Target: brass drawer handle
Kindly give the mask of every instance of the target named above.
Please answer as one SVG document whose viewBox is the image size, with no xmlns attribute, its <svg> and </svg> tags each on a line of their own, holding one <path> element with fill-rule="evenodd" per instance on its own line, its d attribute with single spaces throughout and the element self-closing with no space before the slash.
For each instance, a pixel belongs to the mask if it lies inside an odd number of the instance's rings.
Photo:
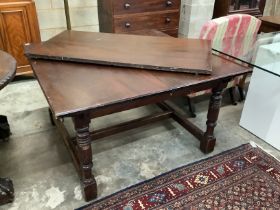
<svg viewBox="0 0 280 210">
<path fill-rule="evenodd" d="M 166 23 L 170 23 L 171 21 L 171 19 L 167 17 L 165 20 Z"/>
<path fill-rule="evenodd" d="M 168 1 L 170 0 L 166 1 L 166 5 L 167 7 L 171 7 L 173 5 L 172 1 Z"/>
<path fill-rule="evenodd" d="M 129 9 L 131 5 L 129 3 L 125 3 L 124 6 L 125 9 Z"/>
<path fill-rule="evenodd" d="M 130 28 L 131 24 L 128 22 L 126 22 L 125 25 L 126 28 Z"/>
</svg>

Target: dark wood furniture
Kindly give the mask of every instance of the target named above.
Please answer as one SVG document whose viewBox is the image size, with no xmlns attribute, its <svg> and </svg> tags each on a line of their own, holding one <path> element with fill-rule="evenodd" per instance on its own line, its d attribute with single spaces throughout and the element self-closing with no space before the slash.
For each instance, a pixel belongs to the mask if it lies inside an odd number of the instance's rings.
<svg viewBox="0 0 280 210">
<path fill-rule="evenodd" d="M 14 77 L 16 72 L 16 62 L 14 58 L 8 54 L 0 50 L 0 90 L 4 88 Z M 11 180 L 7 178 L 0 178 L 0 205 L 5 203 L 12 202 L 14 198 L 14 192 L 13 185 Z"/>
<path fill-rule="evenodd" d="M 209 40 L 181 39 L 175 39 L 168 37 L 163 37 L 159 40 L 158 37 L 150 36 L 134 35 L 90 32 L 65 32 L 42 44 L 40 43 L 36 44 L 26 45 L 25 52 L 28 58 L 47 59 L 85 63 L 89 63 L 114 66 L 147 69 L 162 71 L 187 72 L 198 74 L 211 74 L 212 70 L 211 61 L 211 43 Z M 122 43 L 126 44 L 125 48 Z"/>
<path fill-rule="evenodd" d="M 100 32 L 121 33 L 131 33 L 132 31 L 146 29 L 155 29 L 176 37 L 178 36 L 178 32 L 180 12 L 180 4 L 181 0 L 147 0 L 143 1 L 135 0 L 98 0 L 98 11 Z"/>
<path fill-rule="evenodd" d="M 75 166 L 80 176 L 83 191 L 87 201 L 96 198 L 97 194 L 97 187 L 95 179 L 92 173 L 92 156 L 91 141 L 102 138 L 123 131 L 145 125 L 149 123 L 163 120 L 171 117 L 196 137 L 200 142 L 200 147 L 203 152 L 208 153 L 213 150 L 216 140 L 214 132 L 220 108 L 222 96 L 222 91 L 230 80 L 238 75 L 249 73 L 251 69 L 218 56 L 212 54 L 212 75 L 197 75 L 185 73 L 163 72 L 149 70 L 126 68 L 58 61 L 35 59 L 31 60 L 31 65 L 50 106 L 52 116 L 55 123 L 63 135 L 65 143 L 70 152 Z M 187 95 L 193 91 L 205 90 L 213 87 L 213 93 L 210 100 L 207 118 L 207 128 L 205 132 L 189 121 L 177 111 L 177 108 L 171 106 L 164 102 L 165 100 Z M 135 120 L 99 130 L 89 131 L 89 125 L 92 119 L 110 114 L 143 106 L 149 104 L 156 104 L 164 111 Z M 70 137 L 63 123 L 63 119 L 68 117 L 72 119 L 76 133 L 76 137 Z M 83 37 L 83 32 L 72 32 L 64 33 L 64 41 L 73 42 L 66 33 L 72 33 L 72 38 L 75 36 Z M 56 40 L 55 36 L 52 41 Z M 60 35 L 57 39 L 61 39 Z"/>
<path fill-rule="evenodd" d="M 257 4 L 258 4 L 258 0 L 231 0 L 231 7 L 232 5 L 234 10 L 238 10 L 242 9 L 242 5 L 244 7 L 249 7 L 247 8 L 252 9 L 256 8 Z"/>
<path fill-rule="evenodd" d="M 18 64 L 17 71 L 16 75 L 28 75 L 32 74 L 32 70 L 29 63 L 27 59 L 24 55 L 23 45 L 26 43 L 36 42 L 40 42 L 40 35 L 37 17 L 35 6 L 35 3 L 31 0 L 2 0 L 0 3 L 0 50 L 6 51 L 13 56 L 16 60 Z"/>
<path fill-rule="evenodd" d="M 213 19 L 216 18 L 223 17 L 221 16 L 226 16 L 228 15 L 231 3 L 231 0 L 215 0 L 213 15 Z"/>
<path fill-rule="evenodd" d="M 217 18 L 233 14 L 247 14 L 258 17 L 262 16 L 266 2 L 266 0 L 261 0 L 258 2 L 255 0 L 247 0 L 248 5 L 246 6 L 242 6 L 242 1 L 240 0 L 215 0 L 214 10 L 213 14 L 213 18 Z"/>
<path fill-rule="evenodd" d="M 264 16 L 259 19 L 263 22 L 262 23 L 260 28 L 260 32 L 264 32 L 266 33 L 280 31 L 280 16 Z"/>
</svg>

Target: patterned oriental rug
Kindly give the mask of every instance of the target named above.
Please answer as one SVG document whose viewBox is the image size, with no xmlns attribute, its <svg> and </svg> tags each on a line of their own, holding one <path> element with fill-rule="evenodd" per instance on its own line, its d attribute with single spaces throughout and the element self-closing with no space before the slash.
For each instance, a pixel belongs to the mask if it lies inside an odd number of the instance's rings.
<svg viewBox="0 0 280 210">
<path fill-rule="evenodd" d="M 112 209 L 131 210 L 158 209 L 164 210 L 179 209 L 257 209 L 265 208 L 272 209 L 280 209 L 280 163 L 275 159 L 263 151 L 259 148 L 247 144 L 204 160 L 185 166 L 179 168 L 123 190 L 114 194 L 94 202 L 78 209 L 83 210 Z"/>
</svg>

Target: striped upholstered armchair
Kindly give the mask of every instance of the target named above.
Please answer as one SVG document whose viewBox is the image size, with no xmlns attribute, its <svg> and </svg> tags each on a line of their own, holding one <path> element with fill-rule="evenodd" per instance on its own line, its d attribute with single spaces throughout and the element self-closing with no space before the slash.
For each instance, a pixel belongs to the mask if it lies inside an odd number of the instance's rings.
<svg viewBox="0 0 280 210">
<path fill-rule="evenodd" d="M 203 39 L 212 40 L 212 48 L 216 49 L 234 56 L 245 56 L 250 49 L 253 45 L 256 39 L 257 33 L 261 24 L 260 20 L 252 16 L 244 14 L 235 14 L 211 20 L 204 24 L 201 30 L 200 38 Z M 232 103 L 236 105 L 236 101 L 234 95 L 234 91 L 237 87 L 239 91 L 241 100 L 244 100 L 244 91 L 243 89 L 245 81 L 247 75 L 243 75 L 235 78 L 229 83 L 227 88 L 229 91 L 231 97 Z M 188 95 L 188 103 L 190 112 L 193 117 L 195 117 L 195 111 L 194 106 L 192 102 L 192 98 L 197 96 L 206 94 L 211 93 L 211 89 L 208 90 L 192 93 Z"/>
</svg>

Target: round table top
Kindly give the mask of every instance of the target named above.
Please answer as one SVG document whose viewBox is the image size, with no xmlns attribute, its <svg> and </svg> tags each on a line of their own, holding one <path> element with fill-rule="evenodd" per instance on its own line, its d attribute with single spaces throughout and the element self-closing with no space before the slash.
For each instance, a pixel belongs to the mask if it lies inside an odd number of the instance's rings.
<svg viewBox="0 0 280 210">
<path fill-rule="evenodd" d="M 0 50 L 0 90 L 6 86 L 14 77 L 16 72 L 16 65 L 17 67 L 16 61 L 12 56 L 5 52 Z"/>
</svg>

